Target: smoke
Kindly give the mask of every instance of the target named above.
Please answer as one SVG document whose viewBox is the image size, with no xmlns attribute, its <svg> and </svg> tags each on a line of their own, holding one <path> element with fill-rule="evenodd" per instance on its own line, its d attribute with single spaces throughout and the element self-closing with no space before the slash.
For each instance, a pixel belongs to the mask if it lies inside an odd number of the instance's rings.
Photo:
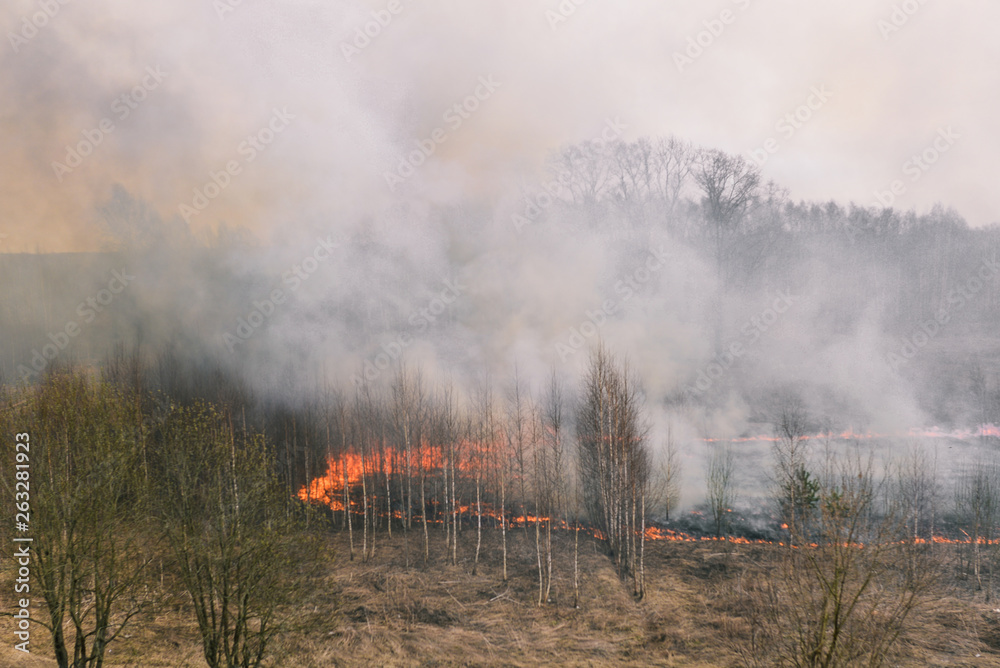
<svg viewBox="0 0 1000 668">
<path fill-rule="evenodd" d="M 97 360 L 119 341 L 171 355 L 179 375 L 210 367 L 244 380 L 258 395 L 293 403 L 333 385 L 383 381 L 400 362 L 422 368 L 428 381 L 470 387 L 484 375 L 507 380 L 515 367 L 527 385 L 540 389 L 552 370 L 569 381 L 578 378 L 598 340 L 627 357 L 646 392 L 655 445 L 670 426 L 682 441 L 769 431 L 765 398 L 786 390 L 806 399 L 810 414 L 829 418 L 831 427 L 897 431 L 939 420 L 921 361 L 901 373 L 884 362 L 899 339 L 887 320 L 884 296 L 901 283 L 890 262 L 860 263 L 847 237 L 780 249 L 759 269 L 768 278 L 727 286 L 701 236 L 695 188 L 672 220 L 640 221 L 614 205 L 543 203 L 547 184 L 560 177 L 546 161 L 565 144 L 670 135 L 745 156 L 780 137 L 762 170 L 799 198 L 866 205 L 905 175 L 904 162 L 932 142 L 939 127 L 954 126 L 960 137 L 895 204 L 924 211 L 941 199 L 954 204 L 976 226 L 996 219 L 990 166 L 1000 146 L 993 124 L 999 103 L 979 64 L 995 6 L 970 0 L 957 6 L 922 5 L 895 31 L 879 30 L 894 10 L 858 0 L 823 7 L 784 2 L 687 3 L 676 9 L 645 1 L 622 6 L 562 2 L 533 6 L 430 2 L 173 3 L 154 7 L 108 0 L 62 4 L 30 38 L 11 41 L 0 57 L 0 125 L 6 143 L 0 155 L 0 251 L 109 252 L 36 266 L 18 255 L 4 258 L 6 377 L 17 378 L 49 344 L 67 359 Z M 778 127 L 818 85 L 828 87 L 830 98 L 787 138 Z M 0 9 L 0 24 L 18 36 L 44 3 L 19 1 Z M 103 304 L 112 269 L 135 277 Z M 945 412 L 956 422 L 974 419 L 967 401 Z M 958 25 L 955 16 L 972 12 L 975 26 Z M 517 221 L 532 205 L 540 210 L 526 225 Z M 58 345 L 71 322 L 82 331 Z M 678 69 L 678 52 L 692 61 Z"/>
<path fill-rule="evenodd" d="M 710 9 L 695 3 L 671 9 L 649 1 L 611 8 L 596 3 L 476 7 L 453 1 L 412 4 L 400 1 L 395 15 L 378 2 L 305 2 L 214 4 L 190 0 L 150 9 L 118 0 L 59 4 L 50 19 L 38 1 L 7 2 L 0 17 L 8 42 L 0 58 L 4 137 L 2 210 L 8 250 L 94 250 L 101 247 L 99 221 L 92 213 L 117 182 L 168 218 L 236 154 L 239 144 L 264 126 L 275 107 L 289 109 L 296 121 L 191 223 L 200 235 L 226 224 L 252 229 L 264 241 L 285 235 L 289 220 L 312 217 L 351 219 L 383 211 L 397 200 L 385 190 L 384 174 L 438 126 L 450 131 L 447 140 L 405 190 L 422 201 L 453 202 L 456 197 L 496 197 L 525 166 L 537 167 L 548 152 L 563 143 L 595 137 L 606 117 L 622 116 L 632 136 L 672 134 L 740 154 L 759 148 L 769 136 L 784 140 L 764 170 L 799 197 L 869 202 L 901 174 L 902 163 L 932 140 L 937 127 L 952 125 L 963 139 L 900 203 L 905 209 L 949 200 L 975 225 L 996 220 L 988 167 L 999 146 L 991 122 L 998 103 L 987 73 L 975 66 L 984 56 L 973 31 L 986 31 L 996 6 L 970 0 L 952 11 L 926 4 L 886 37 L 878 27 L 894 10 L 859 1 L 806 8 L 797 3 L 729 2 Z M 786 141 L 774 126 L 818 85 L 828 86 L 833 98 Z M 501 87 L 453 132 L 442 119 L 446 111 L 473 93 L 481 77 L 495 77 Z M 115 128 L 76 169 L 59 180 L 53 167 L 107 117 Z M 166 72 L 162 82 L 124 119 L 113 109 L 115 101 L 141 84 L 149 66 Z M 689 38 L 709 42 L 691 66 L 678 73 L 673 55 L 686 52 Z M 736 18 L 717 36 L 704 36 L 725 9 Z M 956 24 L 964 14 L 978 16 L 973 26 Z"/>
</svg>

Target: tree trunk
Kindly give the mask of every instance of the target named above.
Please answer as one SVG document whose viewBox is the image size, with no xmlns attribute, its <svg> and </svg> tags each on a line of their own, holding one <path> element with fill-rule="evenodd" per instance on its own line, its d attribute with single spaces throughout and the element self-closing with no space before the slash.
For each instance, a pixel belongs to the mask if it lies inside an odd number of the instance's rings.
<svg viewBox="0 0 1000 668">
<path fill-rule="evenodd" d="M 445 555 L 447 560 L 448 551 L 450 547 L 451 535 L 451 514 L 449 484 L 449 475 L 450 463 L 452 455 L 451 447 L 449 444 L 448 453 L 448 457 L 443 467 L 443 480 L 444 484 L 443 495 L 443 508 L 442 517 L 445 529 L 446 547 Z"/>
<path fill-rule="evenodd" d="M 480 482 L 480 476 L 477 471 L 476 482 L 476 494 L 477 516 L 477 542 L 472 575 L 476 575 L 480 556 L 482 532 L 482 520 Z"/>
<path fill-rule="evenodd" d="M 385 460 L 384 472 L 386 493 L 387 523 L 387 530 L 388 536 L 391 540 L 392 534 L 391 486 L 391 479 L 390 472 L 392 469 L 392 463 L 391 459 L 392 451 L 386 448 L 384 456 Z"/>
<path fill-rule="evenodd" d="M 580 607 L 579 580 L 579 563 L 578 559 L 579 533 L 579 523 L 577 522 L 575 527 L 574 538 L 574 608 L 577 609 Z"/>
<path fill-rule="evenodd" d="M 421 501 L 421 510 L 424 539 L 424 562 L 427 563 L 429 556 L 429 541 L 428 524 L 426 498 L 425 488 L 426 474 L 426 469 L 422 466 L 421 473 L 420 495 Z"/>
<path fill-rule="evenodd" d="M 552 544 L 551 540 L 552 522 L 550 517 L 547 524 L 546 533 L 546 547 L 547 569 L 546 586 L 544 598 L 547 603 L 550 599 L 551 588 L 552 580 Z"/>
<path fill-rule="evenodd" d="M 978 530 L 973 538 L 974 569 L 974 573 L 977 581 L 977 591 L 982 590 L 982 583 L 980 569 L 980 556 L 979 535 Z"/>
<path fill-rule="evenodd" d="M 506 520 L 505 492 L 506 488 L 504 474 L 501 470 L 501 494 L 500 519 L 502 538 L 502 581 L 507 582 L 507 543 Z"/>
<path fill-rule="evenodd" d="M 342 461 L 344 486 L 344 506 L 345 520 L 349 535 L 350 553 L 350 560 L 353 561 L 354 555 L 353 527 L 351 514 L 350 501 L 349 480 L 347 471 L 346 450 Z"/>
<path fill-rule="evenodd" d="M 363 510 L 364 519 L 363 524 L 363 561 L 367 563 L 368 557 L 368 538 L 369 516 L 369 509 L 366 480 L 365 458 L 362 453 L 362 472 Z"/>
<path fill-rule="evenodd" d="M 459 507 L 457 497 L 457 486 L 454 459 L 451 463 L 452 494 L 453 512 L 454 512 L 453 525 L 452 559 L 453 565 L 457 566 L 457 544 L 459 525 Z"/>
<path fill-rule="evenodd" d="M 537 565 L 538 571 L 539 587 L 538 606 L 541 606 L 543 602 L 544 587 L 543 576 L 543 566 L 541 552 L 541 545 L 539 519 L 536 515 L 535 520 L 535 532 L 536 554 Z"/>
<path fill-rule="evenodd" d="M 640 548 L 639 565 L 639 570 L 640 574 L 639 581 L 639 596 L 640 600 L 644 598 L 645 592 L 644 554 L 645 536 L 645 494 L 643 494 L 641 504 Z"/>
<path fill-rule="evenodd" d="M 407 488 L 406 501 L 404 507 L 405 528 L 408 532 L 412 527 L 412 450 L 410 439 L 408 419 L 408 415 L 404 417 L 404 437 L 406 452 L 406 464 Z"/>
</svg>

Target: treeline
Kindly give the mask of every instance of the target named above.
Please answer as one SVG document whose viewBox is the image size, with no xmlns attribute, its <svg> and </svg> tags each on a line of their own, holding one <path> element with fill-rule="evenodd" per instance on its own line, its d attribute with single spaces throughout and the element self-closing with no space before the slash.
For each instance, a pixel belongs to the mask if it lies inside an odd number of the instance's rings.
<svg viewBox="0 0 1000 668">
<path fill-rule="evenodd" d="M 133 356 L 120 355 L 97 379 L 70 370 L 49 374 L 41 384 L 6 393 L 0 413 L 0 435 L 10 444 L 18 433 L 29 433 L 33 591 L 44 603 L 34 621 L 51 630 L 55 655 L 60 666 L 99 666 L 109 644 L 169 592 L 183 592 L 200 631 L 205 659 L 210 666 L 258 666 L 282 624 L 282 611 L 321 560 L 316 541 L 331 528 L 347 534 L 351 558 L 376 559 L 380 543 L 401 532 L 407 565 L 426 567 L 432 551 L 476 573 L 484 563 L 506 582 L 509 541 L 532 549 L 537 576 L 537 605 L 549 604 L 556 569 L 566 582 L 571 568 L 574 606 L 581 603 L 577 554 L 581 532 L 598 540 L 637 600 L 647 593 L 647 541 L 663 537 L 664 520 L 676 513 L 681 472 L 674 442 L 652 443 L 641 386 L 626 362 L 598 347 L 578 388 L 567 387 L 554 376 L 541 387 L 529 387 L 515 373 L 509 383 L 483 382 L 467 394 L 426 384 L 419 372 L 400 368 L 381 385 L 361 386 L 349 395 L 330 391 L 313 405 L 295 409 L 261 405 L 233 385 L 204 378 L 200 395 L 148 390 L 145 367 Z M 773 553 L 734 595 L 753 628 L 752 642 L 770 641 L 746 654 L 749 665 L 777 649 L 834 656 L 843 650 L 876 656 L 895 642 L 931 587 L 945 574 L 991 600 L 1000 552 L 1000 465 L 985 458 L 970 464 L 953 491 L 945 487 L 932 460 L 916 451 L 886 463 L 882 470 L 858 450 L 841 454 L 812 437 L 816 422 L 797 397 L 776 397 L 771 502 Z M 706 469 L 706 503 L 716 534 L 739 540 L 739 486 L 733 445 L 714 444 Z M 575 535 L 574 552 L 554 553 L 554 531 Z M 13 476 L 4 462 L 5 494 L 14 499 Z M 486 531 L 499 550 L 487 556 L 482 551 Z M 835 626 L 847 635 L 837 644 L 824 635 Z"/>
<path fill-rule="evenodd" d="M 745 316 L 729 306 L 761 302 L 780 291 L 804 289 L 817 305 L 799 332 L 807 346 L 874 330 L 880 354 L 894 354 L 892 369 L 913 385 L 919 406 L 938 423 L 1000 420 L 1000 412 L 983 410 L 1000 394 L 1000 348 L 993 343 L 1000 314 L 1000 228 L 971 229 L 957 213 L 939 206 L 926 213 L 831 202 L 793 202 L 780 186 L 765 182 L 755 164 L 714 149 L 701 149 L 671 137 L 636 141 L 588 142 L 563 148 L 550 157 L 549 174 L 514 203 L 511 215 L 531 220 L 526 225 L 495 215 L 492 203 L 437 208 L 416 216 L 437 245 L 430 254 L 395 243 L 393 212 L 367 224 L 336 223 L 352 231 L 342 241 L 343 252 L 271 316 L 255 310 L 316 240 L 301 248 L 261 248 L 238 234 L 225 233 L 208 242 L 197 240 L 183 225 L 174 227 L 119 187 L 101 212 L 122 250 L 108 254 L 0 255 L 0 382 L 36 382 L 53 359 L 99 366 L 116 345 L 137 346 L 171 361 L 161 373 L 193 377 L 205 366 L 237 373 L 242 364 L 255 392 L 280 383 L 307 394 L 324 359 L 352 365 L 398 345 L 401 336 L 419 338 L 443 361 L 470 333 L 475 344 L 506 345 L 493 340 L 497 322 L 524 324 L 526 341 L 552 348 L 553 324 L 532 295 L 538 272 L 519 261 L 563 261 L 568 269 L 593 261 L 587 249 L 605 235 L 599 257 L 606 265 L 634 269 L 651 247 L 664 243 L 672 261 L 692 270 L 684 283 L 661 272 L 644 288 L 652 298 L 684 293 L 673 308 L 686 329 L 703 329 L 718 343 L 738 338 Z M 440 300 L 441 278 L 469 275 L 475 287 L 456 299 Z M 253 318 L 252 336 L 231 350 L 222 341 Z M 742 399 L 753 406 L 753 379 L 733 377 Z M 516 295 L 494 273 L 512 262 Z M 135 277 L 123 291 L 111 270 Z M 611 279 L 594 297 L 616 298 Z M 416 314 L 428 306 L 441 307 L 431 321 Z M 516 313 L 523 300 L 530 305 L 529 318 Z M 560 327 L 578 325 L 560 312 Z M 679 378 L 678 393 L 696 378 Z"/>
<path fill-rule="evenodd" d="M 906 334 L 917 320 L 932 318 L 941 311 L 963 309 L 976 298 L 962 319 L 976 331 L 987 333 L 1000 316 L 1000 288 L 994 279 L 1000 271 L 1000 226 L 972 229 L 956 211 L 937 204 L 927 213 L 883 207 L 873 203 L 794 202 L 779 184 L 764 181 L 758 166 L 742 157 L 699 147 L 672 137 L 608 142 L 585 142 L 563 148 L 549 159 L 546 189 L 527 192 L 528 212 L 538 211 L 533 224 L 552 214 L 579 228 L 599 231 L 623 238 L 661 228 L 712 257 L 727 289 L 741 293 L 799 284 L 819 267 L 835 276 L 848 302 L 839 315 L 861 312 L 874 298 L 888 330 Z M 985 265 L 987 275 L 981 290 L 967 285 Z M 524 212 L 514 213 L 514 227 L 531 230 L 517 220 Z M 542 206 L 545 196 L 554 198 L 555 205 Z"/>
<path fill-rule="evenodd" d="M 556 223 L 570 231 L 610 237 L 608 251 L 624 253 L 654 233 L 666 233 L 677 248 L 694 250 L 715 266 L 725 291 L 735 294 L 761 294 L 800 285 L 813 279 L 837 286 L 837 294 L 828 296 L 817 326 L 835 333 L 848 332 L 861 316 L 874 312 L 882 332 L 903 337 L 945 310 L 952 322 L 940 337 L 991 335 L 1000 316 L 1000 227 L 971 228 L 956 211 L 939 205 L 924 213 L 851 202 L 792 201 L 781 185 L 765 181 L 754 162 L 715 149 L 701 148 L 672 137 L 608 142 L 585 142 L 558 149 L 547 162 L 548 174 L 536 184 L 526 186 L 503 225 L 512 238 L 529 245 L 533 233 Z M 185 226 L 160 219 L 153 210 L 118 187 L 99 212 L 122 252 L 104 254 L 0 255 L 0 323 L 6 336 L 0 339 L 0 373 L 7 382 L 23 380 L 20 368 L 32 369 L 33 356 L 72 319 L 85 330 L 61 356 L 87 360 L 101 359 L 114 344 L 198 347 L 200 354 L 223 354 L 217 343 L 277 281 L 265 275 L 267 253 L 241 234 L 225 230 L 208 242 L 196 240 Z M 366 343 L 406 327 L 412 305 L 428 301 L 412 289 L 414 284 L 434 286 L 439 277 L 380 236 L 398 222 L 387 220 L 354 227 L 343 241 L 352 256 L 336 260 L 345 270 L 337 279 L 352 289 L 327 295 L 317 316 L 331 320 L 344 339 Z M 493 218 L 490 202 L 427 211 L 425 223 L 452 236 L 456 247 L 479 248 L 477 237 Z M 202 333 L 179 328 L 165 313 L 195 308 L 201 322 L 212 323 L 211 341 L 202 340 Z M 102 295 L 112 271 L 126 266 L 142 268 L 128 288 L 106 303 Z M 442 273 L 455 277 L 465 269 L 464 254 L 442 253 L 451 260 Z M 191 303 L 192 276 L 209 304 Z M 235 266 L 261 264 L 259 272 L 235 271 Z M 186 288 L 176 296 L 162 285 L 175 283 Z M 453 323 L 459 318 L 449 309 L 441 318 Z M 103 300 L 91 306 L 85 301 L 96 296 Z"/>
</svg>

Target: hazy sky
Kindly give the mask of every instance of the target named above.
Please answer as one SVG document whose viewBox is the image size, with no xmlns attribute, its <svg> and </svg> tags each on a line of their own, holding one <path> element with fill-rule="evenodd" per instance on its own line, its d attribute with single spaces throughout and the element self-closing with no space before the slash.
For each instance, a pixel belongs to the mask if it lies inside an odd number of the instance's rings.
<svg viewBox="0 0 1000 668">
<path fill-rule="evenodd" d="M 468 2 L 452 1 L 291 2 L 185 0 L 166 2 L 8 0 L 0 11 L 0 249 L 61 251 L 99 248 L 105 240 L 94 205 L 106 200 L 116 182 L 147 201 L 165 218 L 177 216 L 213 178 L 225 185 L 190 222 L 200 233 L 221 223 L 249 226 L 269 240 L 298 221 L 351 220 L 377 213 L 400 198 L 436 201 L 499 196 L 551 149 L 563 143 L 598 137 L 610 119 L 625 125 L 624 138 L 670 134 L 746 156 L 774 138 L 763 173 L 790 189 L 791 198 L 853 200 L 868 206 L 898 178 L 903 187 L 896 206 L 924 210 L 937 201 L 954 206 L 975 226 L 996 222 L 1000 193 L 994 183 L 1000 146 L 1000 45 L 993 34 L 1000 23 L 1000 4 L 986 0 L 800 2 L 791 0 L 576 2 Z M 421 140 L 434 144 L 434 155 L 391 193 L 385 178 Z M 477 109 L 461 116 L 446 111 L 478 91 Z M 934 165 L 903 165 L 927 149 Z M 809 100 L 796 125 L 779 122 Z M 374 36 L 366 43 L 356 33 L 368 24 Z M 66 150 L 83 142 L 79 162 Z M 260 134 L 261 149 L 242 143 Z M 373 10 L 386 24 L 375 29 Z"/>
</svg>

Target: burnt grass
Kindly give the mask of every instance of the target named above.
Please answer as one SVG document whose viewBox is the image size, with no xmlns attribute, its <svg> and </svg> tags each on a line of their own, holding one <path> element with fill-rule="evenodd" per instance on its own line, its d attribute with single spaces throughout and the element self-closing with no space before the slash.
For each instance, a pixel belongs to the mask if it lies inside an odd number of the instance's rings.
<svg viewBox="0 0 1000 668">
<path fill-rule="evenodd" d="M 416 527 L 407 535 L 395 528 L 391 540 L 383 531 L 376 535 L 374 557 L 361 559 L 360 534 L 355 534 L 355 559 L 351 560 L 347 534 L 335 530 L 325 535 L 320 566 L 294 605 L 282 610 L 285 626 L 273 642 L 266 665 L 303 667 L 350 666 L 740 666 L 736 647 L 747 624 L 734 590 L 750 568 L 766 568 L 775 555 L 774 546 L 734 544 L 722 541 L 646 541 L 646 596 L 638 601 L 632 594 L 631 582 L 622 582 L 602 544 L 582 531 L 579 535 L 580 606 L 574 609 L 572 531 L 553 531 L 553 581 L 550 600 L 538 607 L 537 567 L 533 529 L 508 532 L 508 580 L 502 580 L 500 534 L 485 529 L 478 573 L 472 576 L 476 531 L 466 526 L 459 535 L 458 565 L 451 565 L 442 529 L 430 529 L 430 558 L 424 563 L 422 531 Z M 935 590 L 913 618 L 912 628 L 904 639 L 899 666 L 1000 666 L 1000 602 L 987 603 L 958 581 Z M 126 637 L 114 642 L 105 665 L 201 667 L 200 640 L 184 595 L 177 594 L 137 620 Z M 25 663 L 5 648 L 0 653 L 0 665 L 52 666 L 46 651 L 47 633 L 36 627 L 31 660 Z"/>
</svg>

